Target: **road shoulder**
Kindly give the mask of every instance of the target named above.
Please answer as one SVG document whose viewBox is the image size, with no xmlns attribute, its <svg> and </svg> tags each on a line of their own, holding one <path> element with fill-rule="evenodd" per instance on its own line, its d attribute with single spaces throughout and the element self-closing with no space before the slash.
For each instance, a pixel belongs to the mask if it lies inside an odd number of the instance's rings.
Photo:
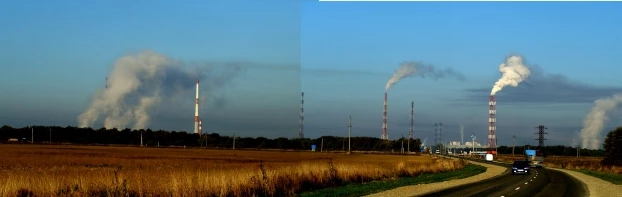
<svg viewBox="0 0 622 197">
<path fill-rule="evenodd" d="M 486 167 L 487 168 L 486 172 L 471 177 L 460 179 L 447 181 L 427 184 L 422 184 L 407 186 L 402 187 L 377 193 L 369 195 L 367 197 L 392 196 L 390 197 L 411 196 L 417 196 L 422 195 L 428 193 L 439 191 L 463 185 L 480 181 L 495 177 L 502 174 L 507 168 L 495 165 L 480 162 L 468 161 L 469 163 Z"/>
<path fill-rule="evenodd" d="M 569 170 L 554 168 L 548 168 L 548 169 L 560 171 L 565 173 L 575 178 L 584 183 L 587 187 L 589 193 L 586 195 L 593 197 L 611 197 L 622 196 L 622 185 L 616 185 L 598 178 L 584 174 L 580 172 Z"/>
</svg>

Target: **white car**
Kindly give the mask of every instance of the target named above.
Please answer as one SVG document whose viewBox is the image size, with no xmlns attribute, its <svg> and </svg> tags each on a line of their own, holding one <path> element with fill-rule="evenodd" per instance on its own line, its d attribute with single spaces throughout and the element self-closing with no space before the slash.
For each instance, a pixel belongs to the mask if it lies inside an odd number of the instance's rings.
<svg viewBox="0 0 622 197">
<path fill-rule="evenodd" d="M 492 162 L 493 160 L 493 154 L 486 154 L 486 161 Z"/>
</svg>

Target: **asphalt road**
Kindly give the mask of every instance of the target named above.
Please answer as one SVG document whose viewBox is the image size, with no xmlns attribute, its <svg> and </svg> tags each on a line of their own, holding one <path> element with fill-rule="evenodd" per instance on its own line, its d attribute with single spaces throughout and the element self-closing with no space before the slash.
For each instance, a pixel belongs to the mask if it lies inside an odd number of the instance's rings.
<svg viewBox="0 0 622 197">
<path fill-rule="evenodd" d="M 511 168 L 510 164 L 497 164 L 508 168 L 508 170 L 499 176 L 479 182 L 456 187 L 445 190 L 424 195 L 425 197 L 452 196 L 462 197 L 473 196 L 511 197 L 558 197 L 556 196 L 581 197 L 586 196 L 587 187 L 583 183 L 568 175 L 562 172 L 557 171 L 544 168 L 533 168 L 530 175 L 519 174 L 515 175 L 511 175 Z"/>
</svg>

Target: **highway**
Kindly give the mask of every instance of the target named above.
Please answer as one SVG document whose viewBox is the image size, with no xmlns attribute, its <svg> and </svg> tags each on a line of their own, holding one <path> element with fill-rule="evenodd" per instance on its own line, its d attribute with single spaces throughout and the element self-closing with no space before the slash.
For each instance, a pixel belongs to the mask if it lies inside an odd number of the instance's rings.
<svg viewBox="0 0 622 197">
<path fill-rule="evenodd" d="M 534 168 L 530 175 L 524 175 L 520 174 L 514 175 L 511 174 L 511 164 L 494 163 L 492 164 L 503 166 L 509 169 L 502 174 L 493 178 L 479 182 L 464 185 L 424 195 L 425 197 L 450 196 L 458 196 L 462 197 L 473 196 L 512 197 L 559 197 L 563 196 L 574 197 L 580 197 L 587 196 L 587 188 L 583 183 L 571 176 L 561 172 L 544 168 Z M 475 160 L 481 162 L 487 161 Z"/>
</svg>

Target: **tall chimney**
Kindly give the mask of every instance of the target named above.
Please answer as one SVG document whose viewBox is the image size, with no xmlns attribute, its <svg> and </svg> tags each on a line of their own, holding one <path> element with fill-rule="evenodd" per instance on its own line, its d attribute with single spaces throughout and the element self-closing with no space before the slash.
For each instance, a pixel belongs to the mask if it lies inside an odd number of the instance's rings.
<svg viewBox="0 0 622 197">
<path fill-rule="evenodd" d="M 196 83 L 196 92 L 195 105 L 195 109 L 194 126 L 194 133 L 198 134 L 199 132 L 199 80 L 197 80 Z"/>
<path fill-rule="evenodd" d="M 496 102 L 494 96 L 495 95 L 490 95 L 489 102 L 489 128 L 488 143 L 488 147 L 491 148 L 496 148 Z"/>
<path fill-rule="evenodd" d="M 410 119 L 410 126 L 409 137 L 408 135 L 409 140 L 412 139 L 414 130 L 414 101 L 411 101 Z"/>
<path fill-rule="evenodd" d="M 301 101 L 300 118 L 300 123 L 299 138 L 304 138 L 304 92 L 302 92 L 301 95 Z"/>
<path fill-rule="evenodd" d="M 383 117 L 383 121 L 382 134 L 381 139 L 383 139 L 388 140 L 388 136 L 387 129 L 388 125 L 387 124 L 387 92 L 385 92 L 384 96 L 384 100 Z"/>
</svg>

